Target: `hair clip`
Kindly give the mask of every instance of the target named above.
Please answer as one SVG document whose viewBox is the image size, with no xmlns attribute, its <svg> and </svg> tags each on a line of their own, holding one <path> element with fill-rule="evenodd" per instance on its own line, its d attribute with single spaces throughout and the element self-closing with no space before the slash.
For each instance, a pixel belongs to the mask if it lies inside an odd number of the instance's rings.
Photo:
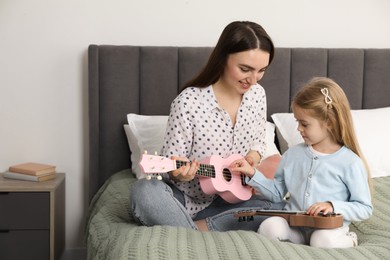
<svg viewBox="0 0 390 260">
<path fill-rule="evenodd" d="M 321 92 L 325 97 L 324 99 L 326 104 L 327 104 L 329 109 L 333 108 L 332 107 L 332 99 L 329 94 L 328 88 L 323 88 L 322 87 Z"/>
</svg>

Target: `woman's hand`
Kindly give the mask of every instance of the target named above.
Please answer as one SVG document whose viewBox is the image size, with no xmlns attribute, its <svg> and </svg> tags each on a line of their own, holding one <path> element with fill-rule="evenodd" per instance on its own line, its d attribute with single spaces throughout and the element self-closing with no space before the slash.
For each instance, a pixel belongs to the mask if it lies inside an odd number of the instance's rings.
<svg viewBox="0 0 390 260">
<path fill-rule="evenodd" d="M 333 213 L 334 211 L 332 204 L 329 202 L 319 202 L 312 205 L 307 209 L 306 213 L 309 215 L 315 216 L 321 213 L 325 215 Z"/>
<path fill-rule="evenodd" d="M 255 162 L 252 156 L 248 155 L 243 158 L 248 162 L 250 166 L 254 167 L 255 166 Z"/>
<path fill-rule="evenodd" d="M 229 169 L 232 171 L 236 171 L 240 172 L 245 175 L 251 178 L 252 178 L 255 173 L 255 169 L 245 158 L 234 161 L 229 167 Z"/>
<path fill-rule="evenodd" d="M 170 178 L 174 180 L 175 181 L 184 182 L 193 180 L 198 169 L 200 164 L 195 160 L 191 162 L 189 162 L 188 158 L 172 156 L 171 159 L 174 160 L 187 161 L 187 163 L 179 168 L 173 171 L 169 172 Z"/>
<path fill-rule="evenodd" d="M 254 167 L 255 167 L 259 164 L 261 159 L 260 154 L 256 151 L 252 150 L 251 149 L 245 157 L 244 157 L 249 164 Z"/>
</svg>

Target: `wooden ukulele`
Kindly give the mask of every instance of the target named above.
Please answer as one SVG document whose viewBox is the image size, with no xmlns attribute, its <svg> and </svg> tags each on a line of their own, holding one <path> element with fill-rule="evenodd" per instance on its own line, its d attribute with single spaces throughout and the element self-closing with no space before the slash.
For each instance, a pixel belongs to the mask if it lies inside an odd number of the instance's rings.
<svg viewBox="0 0 390 260">
<path fill-rule="evenodd" d="M 232 162 L 242 158 L 242 156 L 234 154 L 225 159 L 217 156 L 208 157 L 202 160 L 199 169 L 196 173 L 199 177 L 199 181 L 203 192 L 210 195 L 217 194 L 223 198 L 226 201 L 230 203 L 236 203 L 247 200 L 252 197 L 253 191 L 252 187 L 246 184 L 244 180 L 244 176 L 239 172 L 231 172 L 228 168 Z M 165 157 L 143 154 L 140 163 L 139 163 L 144 173 L 149 174 L 149 178 L 151 178 L 150 174 L 168 172 L 176 169 L 187 163 L 186 161 L 173 160 Z"/>
<path fill-rule="evenodd" d="M 331 229 L 341 227 L 343 226 L 343 216 L 340 214 L 336 214 L 334 213 L 325 215 L 320 213 L 320 214 L 316 216 L 312 216 L 307 214 L 303 211 L 296 211 L 274 210 L 262 210 L 258 211 L 252 210 L 247 211 L 242 211 L 235 214 L 239 221 L 249 221 L 253 220 L 253 217 L 257 215 L 266 216 L 278 216 L 286 219 L 290 226 L 303 227 L 307 227 L 323 229 Z"/>
</svg>

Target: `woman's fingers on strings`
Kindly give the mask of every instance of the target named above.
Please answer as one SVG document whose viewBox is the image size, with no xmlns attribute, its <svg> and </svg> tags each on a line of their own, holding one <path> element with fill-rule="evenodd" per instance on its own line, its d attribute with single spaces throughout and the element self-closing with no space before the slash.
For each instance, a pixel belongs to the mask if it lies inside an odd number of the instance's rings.
<svg viewBox="0 0 390 260">
<path fill-rule="evenodd" d="M 191 175 L 195 175 L 197 171 L 198 170 L 200 165 L 199 162 L 196 161 L 196 160 L 193 160 L 192 164 L 191 162 L 191 167 L 190 169 Z"/>
</svg>

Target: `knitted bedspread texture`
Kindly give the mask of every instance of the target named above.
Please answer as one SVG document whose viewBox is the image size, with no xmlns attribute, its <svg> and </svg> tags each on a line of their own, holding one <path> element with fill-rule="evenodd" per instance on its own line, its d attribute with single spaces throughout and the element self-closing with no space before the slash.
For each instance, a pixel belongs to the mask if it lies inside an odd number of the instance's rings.
<svg viewBox="0 0 390 260">
<path fill-rule="evenodd" d="M 223 260 L 232 259 L 330 259 L 390 259 L 390 177 L 373 178 L 373 196 L 374 214 L 370 219 L 362 222 L 353 222 L 350 226 L 350 230 L 357 233 L 359 241 L 359 246 L 345 249 L 324 249 L 284 242 L 270 240 L 252 231 L 204 232 L 179 227 L 161 226 L 145 227 L 135 223 L 129 211 L 129 192 L 136 179 L 129 169 L 118 172 L 110 177 L 95 195 L 90 204 L 85 233 L 88 260 L 164 259 L 219 259 Z"/>
</svg>

